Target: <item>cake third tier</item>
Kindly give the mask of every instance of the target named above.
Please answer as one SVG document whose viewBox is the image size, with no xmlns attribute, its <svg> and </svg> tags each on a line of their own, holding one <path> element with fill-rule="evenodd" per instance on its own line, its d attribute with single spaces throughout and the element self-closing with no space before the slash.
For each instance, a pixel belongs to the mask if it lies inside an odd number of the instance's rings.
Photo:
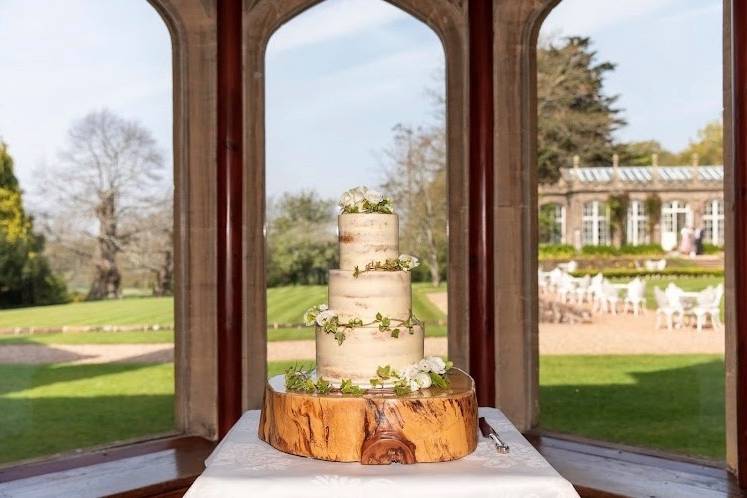
<svg viewBox="0 0 747 498">
<path fill-rule="evenodd" d="M 329 270 L 329 307 L 340 315 L 340 322 L 345 322 L 352 318 L 360 318 L 365 324 L 373 321 L 378 313 L 392 319 L 405 320 L 409 317 L 411 309 L 411 276 L 409 272 L 401 271 L 376 271 L 361 273 L 356 277 L 353 272 L 345 270 Z"/>
<path fill-rule="evenodd" d="M 399 255 L 398 218 L 396 214 L 382 214 L 366 213 L 364 214 L 341 214 L 338 218 L 340 259 L 340 269 L 352 271 L 356 266 L 362 269 L 369 263 L 376 261 L 383 262 L 388 259 L 396 259 Z"/>
</svg>

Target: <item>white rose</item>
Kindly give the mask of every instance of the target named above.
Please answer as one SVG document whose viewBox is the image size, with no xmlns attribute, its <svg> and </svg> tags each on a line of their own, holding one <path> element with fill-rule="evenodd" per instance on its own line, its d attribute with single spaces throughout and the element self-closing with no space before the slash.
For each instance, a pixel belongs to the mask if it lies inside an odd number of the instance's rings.
<svg viewBox="0 0 747 498">
<path fill-rule="evenodd" d="M 353 203 L 353 199 L 352 194 L 348 191 L 344 193 L 343 193 L 338 204 L 340 208 L 346 209 L 344 208 L 351 206 Z"/>
<path fill-rule="evenodd" d="M 373 190 L 367 190 L 364 194 L 365 200 L 372 204 L 378 204 L 384 199 L 383 194 L 377 191 Z"/>
<path fill-rule="evenodd" d="M 318 310 L 320 311 L 324 311 L 328 310 L 328 305 L 326 304 L 321 304 L 318 306 Z"/>
<path fill-rule="evenodd" d="M 431 356 L 423 359 L 429 364 L 429 370 L 435 373 L 440 374 L 444 374 L 446 371 L 446 364 L 444 360 L 440 357 L 436 356 Z"/>
<path fill-rule="evenodd" d="M 405 367 L 400 374 L 400 377 L 408 381 L 413 380 L 420 372 L 417 365 L 410 365 Z"/>
<path fill-rule="evenodd" d="M 414 392 L 419 390 L 421 388 L 420 387 L 419 383 L 415 380 L 414 379 L 409 381 L 409 385 L 410 391 Z"/>
<path fill-rule="evenodd" d="M 398 260 L 401 268 L 407 271 L 411 270 L 419 265 L 418 258 L 407 254 L 403 254 L 399 256 Z"/>
<path fill-rule="evenodd" d="M 423 358 L 418 362 L 417 366 L 419 371 L 423 372 L 427 372 L 431 371 L 431 364 L 428 360 L 428 358 Z"/>
<path fill-rule="evenodd" d="M 324 310 L 319 313 L 316 318 L 316 323 L 320 326 L 324 326 L 326 322 L 332 318 L 336 317 L 337 315 L 334 311 L 330 310 Z"/>
<path fill-rule="evenodd" d="M 432 380 L 429 374 L 424 372 L 420 372 L 416 377 L 415 380 L 420 387 L 420 388 L 424 389 L 430 387 L 432 383 Z"/>
</svg>

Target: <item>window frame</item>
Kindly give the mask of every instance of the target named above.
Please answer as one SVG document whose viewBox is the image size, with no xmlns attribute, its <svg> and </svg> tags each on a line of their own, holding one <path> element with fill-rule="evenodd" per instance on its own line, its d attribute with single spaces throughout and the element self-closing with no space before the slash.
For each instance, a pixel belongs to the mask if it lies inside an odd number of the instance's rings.
<svg viewBox="0 0 747 498">
<path fill-rule="evenodd" d="M 649 243 L 650 241 L 648 228 L 649 218 L 644 201 L 637 199 L 632 199 L 629 204 L 628 208 L 626 226 L 627 243 L 636 246 Z"/>
<path fill-rule="evenodd" d="M 265 185 L 265 51 L 271 37 L 281 26 L 323 0 L 293 0 L 281 2 L 274 0 L 257 0 L 245 6 L 243 18 L 243 58 L 245 74 L 262 76 L 244 79 L 244 168 L 246 200 L 244 204 L 243 287 L 245 293 L 243 334 L 244 372 L 243 405 L 245 409 L 260 408 L 266 379 L 267 346 L 266 331 L 266 252 L 264 231 L 266 202 Z M 447 264 L 449 277 L 448 310 L 448 349 L 450 358 L 461 368 L 469 368 L 469 311 L 468 289 L 469 285 L 468 218 L 468 172 L 465 166 L 468 162 L 468 137 L 463 131 L 469 128 L 467 108 L 468 96 L 468 45 L 466 25 L 466 5 L 448 0 L 433 0 L 426 3 L 419 0 L 385 0 L 422 22 L 432 29 L 442 42 L 446 64 L 446 125 L 447 161 L 449 256 Z"/>
<path fill-rule="evenodd" d="M 196 477 L 197 473 L 185 475 L 183 471 L 202 461 L 217 437 L 218 402 L 217 335 L 211 332 L 216 328 L 217 285 L 215 268 L 221 256 L 217 253 L 215 221 L 218 207 L 216 176 L 213 169 L 204 166 L 215 163 L 216 153 L 217 91 L 213 80 L 205 75 L 216 75 L 217 28 L 215 4 L 205 5 L 188 0 L 143 0 L 148 2 L 165 23 L 171 38 L 172 66 L 174 200 L 174 270 L 175 278 L 174 307 L 175 431 L 167 436 L 155 434 L 130 442 L 115 442 L 58 455 L 52 455 L 29 461 L 12 462 L 0 470 L 0 483 L 58 472 L 91 467 L 107 462 L 131 459 L 133 466 L 139 465 L 139 456 L 162 452 L 178 459 L 184 466 L 173 465 L 160 474 L 165 480 L 159 490 L 179 489 Z M 143 484 L 144 468 L 135 468 L 131 478 L 132 490 Z M 87 471 L 83 471 L 80 480 L 85 480 Z"/>
</svg>

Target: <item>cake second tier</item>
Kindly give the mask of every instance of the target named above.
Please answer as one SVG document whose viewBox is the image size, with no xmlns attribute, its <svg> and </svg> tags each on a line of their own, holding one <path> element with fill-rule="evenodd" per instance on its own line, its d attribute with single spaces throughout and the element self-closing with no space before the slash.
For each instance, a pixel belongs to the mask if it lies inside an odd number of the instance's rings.
<svg viewBox="0 0 747 498">
<path fill-rule="evenodd" d="M 374 271 L 362 273 L 356 277 L 353 272 L 345 270 L 329 270 L 328 307 L 338 313 L 341 322 L 345 322 L 352 318 L 360 318 L 365 324 L 373 321 L 378 313 L 393 319 L 405 320 L 409 317 L 411 310 L 411 277 L 409 272 L 401 271 Z"/>
</svg>

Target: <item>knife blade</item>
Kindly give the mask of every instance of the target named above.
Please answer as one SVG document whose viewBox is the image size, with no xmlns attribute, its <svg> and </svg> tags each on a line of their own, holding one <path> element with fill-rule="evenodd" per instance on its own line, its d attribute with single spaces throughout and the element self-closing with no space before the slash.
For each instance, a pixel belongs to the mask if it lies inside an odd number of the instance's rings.
<svg viewBox="0 0 747 498">
<path fill-rule="evenodd" d="M 479 427 L 483 437 L 492 439 L 495 444 L 497 452 L 503 454 L 509 453 L 510 449 L 508 445 L 501 440 L 497 433 L 484 417 L 479 417 Z"/>
</svg>

